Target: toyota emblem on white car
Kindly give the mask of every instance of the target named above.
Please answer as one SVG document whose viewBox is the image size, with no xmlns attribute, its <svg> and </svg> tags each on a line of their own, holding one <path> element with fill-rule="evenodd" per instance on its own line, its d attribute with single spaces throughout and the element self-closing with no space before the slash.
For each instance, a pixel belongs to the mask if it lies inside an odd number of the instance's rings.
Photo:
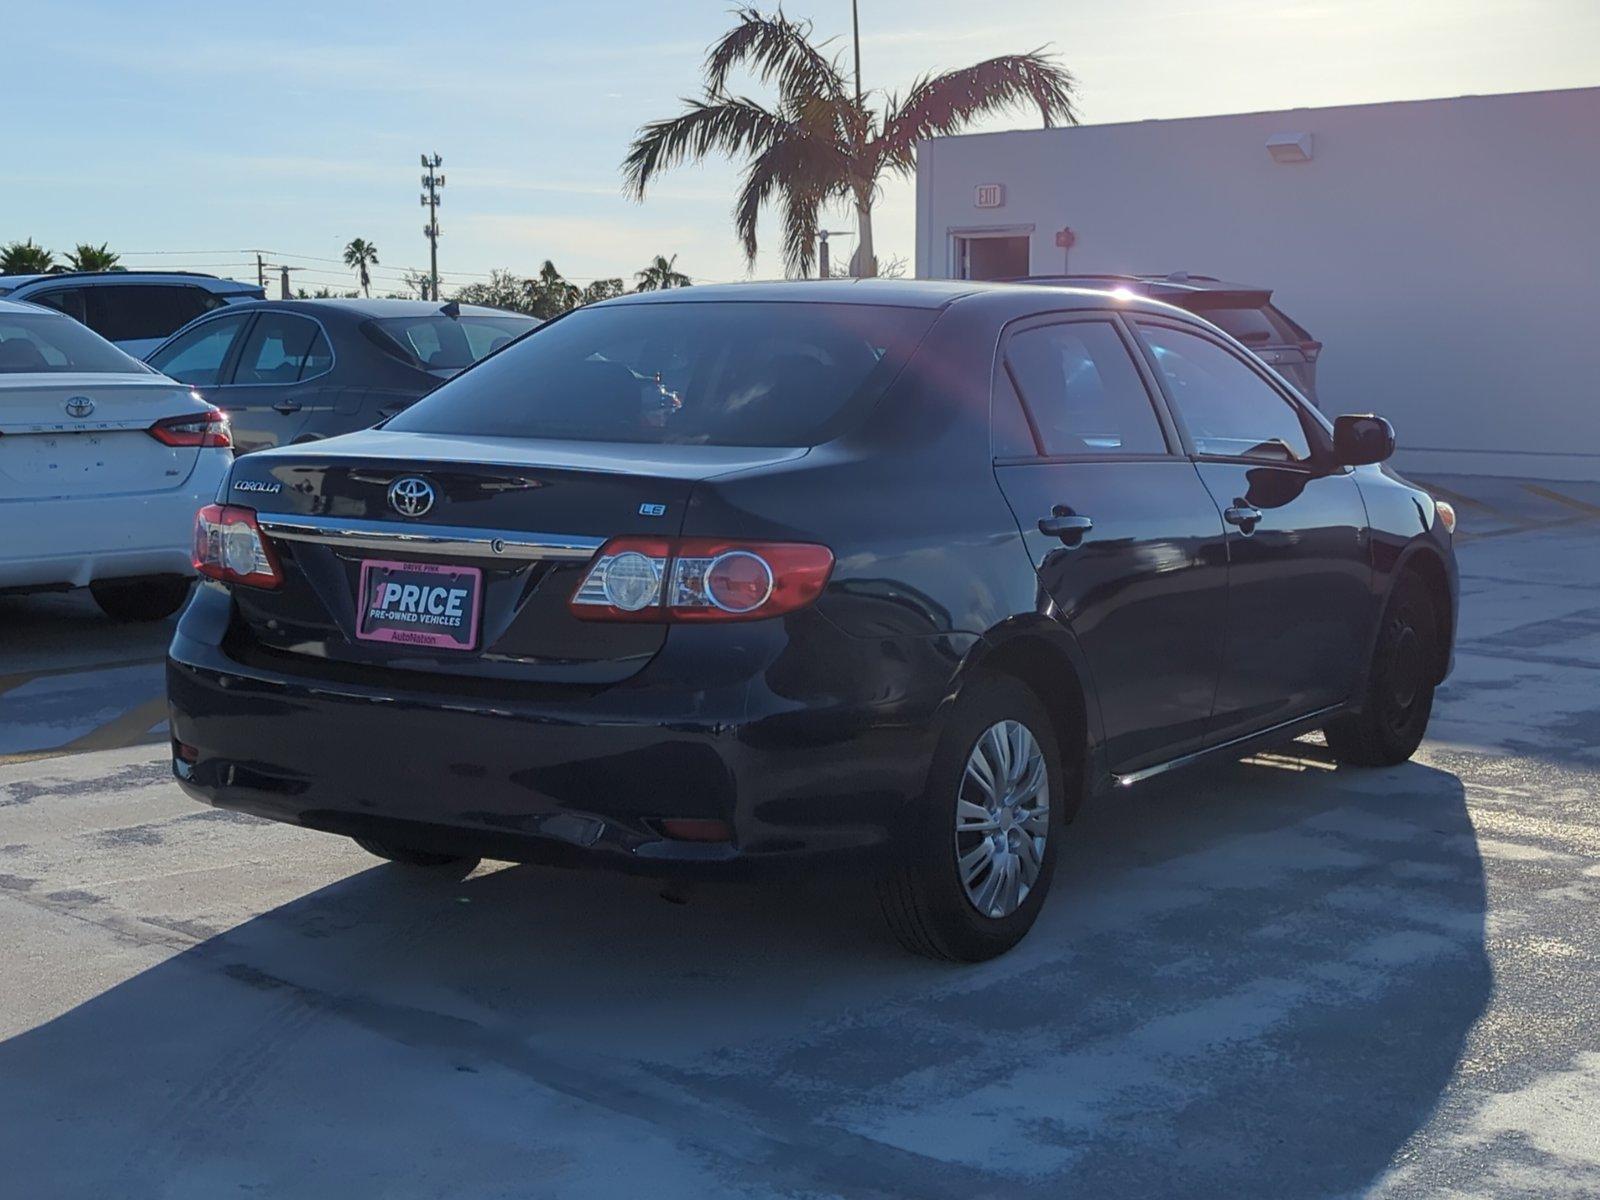
<svg viewBox="0 0 1600 1200">
<path fill-rule="evenodd" d="M 82 395 L 69 397 L 64 404 L 64 408 L 67 414 L 75 418 L 86 418 L 94 412 L 96 403 L 90 398 Z"/>
<path fill-rule="evenodd" d="M 406 517 L 419 517 L 426 514 L 432 507 L 435 501 L 435 490 L 429 482 L 417 476 L 408 476 L 395 480 L 390 486 L 387 493 L 389 502 L 396 512 Z"/>
</svg>

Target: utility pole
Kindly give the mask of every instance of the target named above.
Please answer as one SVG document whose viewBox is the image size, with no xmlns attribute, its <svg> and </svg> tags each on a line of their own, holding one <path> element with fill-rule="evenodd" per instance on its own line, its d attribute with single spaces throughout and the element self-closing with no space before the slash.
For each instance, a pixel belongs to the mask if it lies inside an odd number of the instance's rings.
<svg viewBox="0 0 1600 1200">
<path fill-rule="evenodd" d="M 266 285 L 265 274 L 265 268 L 261 252 L 256 252 L 255 256 L 257 269 L 258 281 L 258 285 L 264 293 Z"/>
<path fill-rule="evenodd" d="M 435 152 L 431 157 L 427 154 L 421 154 L 421 164 L 427 172 L 421 177 L 421 182 L 426 191 L 420 198 L 422 206 L 429 210 L 428 221 L 423 231 L 430 244 L 430 287 L 433 301 L 439 301 L 439 282 L 437 260 L 437 242 L 440 232 L 437 217 L 437 208 L 440 202 L 438 189 L 445 187 L 445 176 L 437 171 L 442 164 L 442 158 Z"/>
<path fill-rule="evenodd" d="M 855 98 L 859 109 L 862 99 L 861 76 L 861 61 L 858 6 L 858 0 L 852 0 L 852 16 L 854 51 L 855 83 Z"/>
<path fill-rule="evenodd" d="M 280 299 L 287 300 L 291 298 L 289 279 L 290 268 L 286 265 L 281 267 L 280 282 Z"/>
</svg>

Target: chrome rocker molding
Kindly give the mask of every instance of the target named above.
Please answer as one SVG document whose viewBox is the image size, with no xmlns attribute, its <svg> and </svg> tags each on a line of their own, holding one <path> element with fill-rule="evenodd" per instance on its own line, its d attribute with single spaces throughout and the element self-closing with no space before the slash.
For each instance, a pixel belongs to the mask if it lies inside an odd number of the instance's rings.
<svg viewBox="0 0 1600 1200">
<path fill-rule="evenodd" d="M 286 541 L 315 543 L 336 548 L 417 552 L 473 559 L 532 561 L 537 560 L 588 561 L 605 541 L 600 538 L 443 526 L 418 525 L 355 519 L 337 519 L 257 513 L 258 525 L 268 536 Z"/>
<path fill-rule="evenodd" d="M 1224 757 L 1248 749 L 1255 749 L 1283 738 L 1297 735 L 1318 728 L 1329 718 L 1347 712 L 1350 706 L 1346 703 L 1322 708 L 1260 731 L 1242 736 L 1221 744 L 1190 753 L 1168 761 L 1125 774 L 1113 774 L 1112 781 L 1118 787 L 1128 787 L 1153 777 L 1216 757 Z"/>
</svg>

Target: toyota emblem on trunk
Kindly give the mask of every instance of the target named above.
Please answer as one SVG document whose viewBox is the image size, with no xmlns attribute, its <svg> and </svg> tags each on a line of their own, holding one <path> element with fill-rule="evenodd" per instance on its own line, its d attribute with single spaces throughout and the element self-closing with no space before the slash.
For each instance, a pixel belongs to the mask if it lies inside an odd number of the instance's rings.
<svg viewBox="0 0 1600 1200">
<path fill-rule="evenodd" d="M 92 414 L 95 408 L 94 401 L 86 396 L 72 396 L 65 401 L 64 408 L 67 414 L 75 418 L 85 418 Z"/>
<path fill-rule="evenodd" d="M 406 517 L 420 517 L 431 509 L 435 501 L 435 490 L 430 483 L 420 477 L 408 476 L 395 480 L 390 486 L 387 493 L 389 502 L 396 512 Z"/>
</svg>

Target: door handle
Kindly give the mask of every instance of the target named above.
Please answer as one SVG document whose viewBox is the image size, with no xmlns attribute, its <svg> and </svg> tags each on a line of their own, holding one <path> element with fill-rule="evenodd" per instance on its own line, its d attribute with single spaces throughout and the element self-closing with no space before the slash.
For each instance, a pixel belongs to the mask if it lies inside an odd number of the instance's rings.
<svg viewBox="0 0 1600 1200">
<path fill-rule="evenodd" d="M 297 401 L 289 399 L 285 399 L 278 402 L 273 405 L 274 410 L 282 414 L 286 415 L 301 411 L 302 405 Z"/>
<path fill-rule="evenodd" d="M 1243 501 L 1236 501 L 1235 505 L 1226 509 L 1222 515 L 1227 523 L 1237 526 L 1243 535 L 1248 536 L 1253 533 L 1263 516 L 1261 509 L 1246 505 Z"/>
<path fill-rule="evenodd" d="M 1066 546 L 1076 546 L 1093 526 L 1093 520 L 1088 517 L 1060 511 L 1039 520 L 1038 527 L 1041 533 L 1059 538 Z"/>
</svg>

